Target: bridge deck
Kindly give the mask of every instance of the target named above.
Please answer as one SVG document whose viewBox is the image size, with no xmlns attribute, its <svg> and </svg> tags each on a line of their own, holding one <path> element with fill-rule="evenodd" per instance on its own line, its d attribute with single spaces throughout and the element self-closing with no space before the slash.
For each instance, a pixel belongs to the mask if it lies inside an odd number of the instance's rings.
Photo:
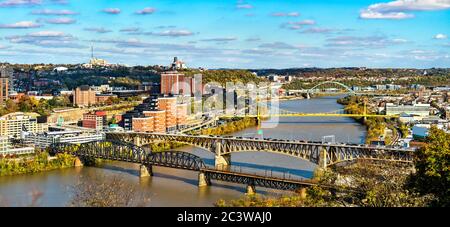
<svg viewBox="0 0 450 227">
<path fill-rule="evenodd" d="M 305 179 L 305 180 L 287 178 L 283 178 L 267 176 L 242 172 L 230 171 L 218 169 L 208 168 L 203 168 L 199 171 L 206 173 L 222 174 L 223 175 L 236 176 L 255 179 L 259 179 L 269 181 L 277 181 L 291 184 L 295 184 L 305 186 L 311 186 L 316 185 L 319 183 L 317 181 Z"/>
</svg>

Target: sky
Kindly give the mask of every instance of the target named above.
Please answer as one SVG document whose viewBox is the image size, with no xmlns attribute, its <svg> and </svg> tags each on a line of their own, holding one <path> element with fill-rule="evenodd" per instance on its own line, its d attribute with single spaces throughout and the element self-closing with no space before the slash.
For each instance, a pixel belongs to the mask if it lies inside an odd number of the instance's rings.
<svg viewBox="0 0 450 227">
<path fill-rule="evenodd" d="M 269 68 L 317 67 L 425 68 L 438 67 L 450 67 L 450 0 L 262 0 L 0 0 L 0 62 L 23 63 L 87 63 L 90 58 L 92 45 L 95 57 L 104 59 L 111 63 L 134 65 L 169 65 L 175 56 L 184 61 L 188 67 L 221 68 L 249 68 L 254 69 Z"/>
</svg>

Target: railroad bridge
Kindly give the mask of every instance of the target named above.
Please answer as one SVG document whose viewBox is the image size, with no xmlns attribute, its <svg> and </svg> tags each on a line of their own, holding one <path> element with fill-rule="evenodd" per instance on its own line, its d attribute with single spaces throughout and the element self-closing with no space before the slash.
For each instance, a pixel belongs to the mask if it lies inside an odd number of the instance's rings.
<svg viewBox="0 0 450 227">
<path fill-rule="evenodd" d="M 189 153 L 178 151 L 154 152 L 146 151 L 140 147 L 130 143 L 114 140 L 105 140 L 103 141 L 97 141 L 81 144 L 57 143 L 51 145 L 50 150 L 50 155 L 55 155 L 59 153 L 68 153 L 77 157 L 75 162 L 77 166 L 82 166 L 87 160 L 95 158 L 133 163 L 140 164 L 140 177 L 147 177 L 153 175 L 153 166 L 157 166 L 195 171 L 199 172 L 198 179 L 198 183 L 199 187 L 211 185 L 211 180 L 223 181 L 247 185 L 247 193 L 255 193 L 255 187 L 257 186 L 282 190 L 287 190 L 300 191 L 303 195 L 305 192 L 305 187 L 319 184 L 313 180 L 308 180 L 276 177 L 263 175 L 252 174 L 234 171 L 234 172 L 227 169 L 207 167 L 201 158 Z M 321 185 L 325 187 L 335 187 L 333 186 Z"/>
<path fill-rule="evenodd" d="M 205 149 L 215 154 L 215 166 L 226 166 L 231 164 L 231 154 L 241 152 L 270 152 L 299 158 L 317 164 L 320 168 L 324 168 L 344 162 L 348 162 L 356 160 L 372 160 L 396 162 L 412 163 L 413 159 L 412 154 L 413 150 L 389 147 L 374 147 L 356 144 L 326 144 L 319 142 L 297 141 L 248 138 L 212 136 L 197 136 L 181 134 L 136 133 L 107 133 L 106 138 L 110 140 L 122 141 L 132 143 L 137 146 L 142 146 L 156 142 L 167 141 L 175 141 Z"/>
</svg>

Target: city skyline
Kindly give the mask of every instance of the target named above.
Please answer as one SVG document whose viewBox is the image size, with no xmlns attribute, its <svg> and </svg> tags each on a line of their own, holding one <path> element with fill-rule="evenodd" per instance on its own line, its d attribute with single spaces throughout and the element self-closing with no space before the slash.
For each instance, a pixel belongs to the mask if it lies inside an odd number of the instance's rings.
<svg viewBox="0 0 450 227">
<path fill-rule="evenodd" d="M 135 1 L 131 4 L 127 1 L 25 0 L 0 0 L 0 61 L 15 63 L 67 63 L 72 64 L 88 62 L 91 55 L 90 47 L 94 46 L 95 56 L 113 63 L 133 65 L 168 65 L 176 55 L 190 67 L 225 68 L 281 68 L 304 67 L 376 67 L 415 68 L 450 67 L 450 0 L 420 0 L 306 1 L 287 0 L 282 3 L 273 0 L 261 1 L 251 0 L 225 1 L 221 2 L 201 0 L 189 1 Z"/>
</svg>

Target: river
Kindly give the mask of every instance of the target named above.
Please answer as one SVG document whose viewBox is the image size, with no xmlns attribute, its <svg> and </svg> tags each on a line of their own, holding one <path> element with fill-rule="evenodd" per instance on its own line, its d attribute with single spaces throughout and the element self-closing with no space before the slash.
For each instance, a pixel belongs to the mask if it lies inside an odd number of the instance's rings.
<svg viewBox="0 0 450 227">
<path fill-rule="evenodd" d="M 219 199 L 237 199 L 245 194 L 245 185 L 220 182 L 213 182 L 212 186 L 204 188 L 197 188 L 197 173 L 183 170 L 179 170 L 160 167 L 154 167 L 154 177 L 139 179 L 138 165 L 129 163 L 109 162 L 99 167 L 86 167 L 65 169 L 26 175 L 0 177 L 0 206 L 25 206 L 31 203 L 31 192 L 43 192 L 38 202 L 38 206 L 67 206 L 71 199 L 74 185 L 81 181 L 93 181 L 93 179 L 103 179 L 109 175 L 120 175 L 127 183 L 136 185 L 138 191 L 150 199 L 149 206 L 211 206 Z M 334 135 L 336 141 L 347 143 L 363 143 L 366 133 L 365 128 L 350 118 L 312 117 L 290 117 L 288 118 L 280 118 L 276 127 L 272 128 L 260 128 L 254 127 L 235 133 L 235 136 L 309 140 L 321 141 L 324 136 Z M 248 172 L 256 172 L 281 176 L 288 176 L 294 178 L 311 178 L 316 166 L 309 162 L 287 156 L 264 152 L 246 152 L 233 154 L 231 160 L 233 168 Z M 308 100 L 293 100 L 280 102 L 281 109 L 299 112 L 327 112 L 342 109 L 342 105 L 336 103 L 337 97 L 322 97 Z M 188 146 L 176 150 L 190 152 L 203 158 L 206 164 L 213 165 L 215 155 L 204 150 Z M 289 193 L 270 189 L 257 188 L 258 193 L 266 195 L 277 195 Z M 267 120 L 263 126 L 268 123 L 275 123 L 271 120 Z"/>
</svg>

